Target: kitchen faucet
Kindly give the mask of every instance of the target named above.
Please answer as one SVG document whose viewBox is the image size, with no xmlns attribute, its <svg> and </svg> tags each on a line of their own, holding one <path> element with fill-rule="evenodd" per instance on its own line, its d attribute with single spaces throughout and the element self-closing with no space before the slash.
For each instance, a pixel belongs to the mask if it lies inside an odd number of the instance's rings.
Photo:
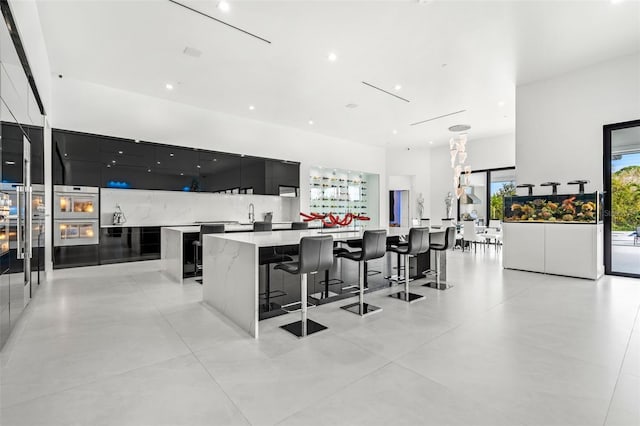
<svg viewBox="0 0 640 426">
<path fill-rule="evenodd" d="M 249 205 L 249 211 L 248 216 L 251 223 L 255 222 L 255 210 L 254 205 L 255 204 L 251 203 Z"/>
</svg>

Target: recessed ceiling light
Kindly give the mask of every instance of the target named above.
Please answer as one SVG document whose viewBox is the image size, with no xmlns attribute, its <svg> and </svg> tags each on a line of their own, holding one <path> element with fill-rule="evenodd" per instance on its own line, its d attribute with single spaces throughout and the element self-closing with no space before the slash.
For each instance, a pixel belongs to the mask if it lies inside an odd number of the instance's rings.
<svg viewBox="0 0 640 426">
<path fill-rule="evenodd" d="M 394 90 L 396 91 L 400 91 L 402 88 L 403 87 L 399 84 L 397 84 L 394 86 Z"/>
<path fill-rule="evenodd" d="M 108 163 L 106 167 L 109 168 L 112 166 L 109 164 Z"/>
<path fill-rule="evenodd" d="M 215 162 L 218 160 L 215 158 L 212 160 Z"/>
<path fill-rule="evenodd" d="M 337 59 L 338 58 L 336 53 L 334 52 L 330 52 L 328 55 L 328 60 L 332 62 L 335 62 Z"/>
<path fill-rule="evenodd" d="M 254 105 L 250 105 L 249 108 L 249 110 L 254 110 L 255 108 L 255 106 Z"/>
<path fill-rule="evenodd" d="M 157 161 L 157 164 L 159 165 L 162 163 L 159 161 Z"/>
<path fill-rule="evenodd" d="M 309 125 L 313 125 L 314 123 L 314 121 L 313 120 L 309 120 L 308 123 Z"/>
<path fill-rule="evenodd" d="M 504 101 L 499 101 L 498 104 L 499 107 L 504 107 L 505 103 Z"/>
<path fill-rule="evenodd" d="M 118 154 L 122 155 L 123 153 L 123 151 L 118 151 Z"/>
<path fill-rule="evenodd" d="M 230 5 L 228 1 L 222 0 L 220 1 L 219 1 L 217 5 L 218 9 L 219 9 L 224 12 L 228 12 L 230 9 Z"/>
<path fill-rule="evenodd" d="M 454 125 L 448 128 L 449 131 L 454 132 L 464 132 L 468 131 L 471 127 L 470 125 L 462 124 L 457 124 L 459 125 Z"/>
<path fill-rule="evenodd" d="M 10 165 L 15 165 L 15 161 L 5 161 L 5 164 Z"/>
<path fill-rule="evenodd" d="M 201 166 L 199 165 L 197 165 L 197 168 L 201 168 Z"/>
<path fill-rule="evenodd" d="M 344 106 L 347 108 L 351 108 L 349 109 L 357 108 L 358 106 L 358 105 L 354 103 L 350 103 Z"/>
<path fill-rule="evenodd" d="M 151 169 L 148 169 L 147 172 L 151 172 Z"/>
<path fill-rule="evenodd" d="M 66 153 L 63 154 L 65 155 L 63 156 L 68 157 L 68 154 Z"/>
<path fill-rule="evenodd" d="M 172 157 L 174 156 L 174 153 L 171 153 L 169 154 L 171 158 Z"/>
<path fill-rule="evenodd" d="M 169 83 L 168 82 L 165 86 L 167 90 L 171 90 L 173 89 L 173 85 Z"/>
<path fill-rule="evenodd" d="M 394 135 L 398 133 L 398 131 L 394 129 L 392 132 Z"/>
<path fill-rule="evenodd" d="M 433 141 L 429 141 L 429 144 L 433 144 Z"/>
<path fill-rule="evenodd" d="M 133 141 L 136 143 L 140 143 L 140 140 L 137 139 Z"/>
<path fill-rule="evenodd" d="M 245 154 L 241 154 L 241 157 L 245 157 Z"/>
<path fill-rule="evenodd" d="M 183 176 L 185 174 L 181 172 L 180 175 Z"/>
<path fill-rule="evenodd" d="M 112 163 L 115 164 L 116 162 L 116 160 L 112 160 Z"/>
</svg>

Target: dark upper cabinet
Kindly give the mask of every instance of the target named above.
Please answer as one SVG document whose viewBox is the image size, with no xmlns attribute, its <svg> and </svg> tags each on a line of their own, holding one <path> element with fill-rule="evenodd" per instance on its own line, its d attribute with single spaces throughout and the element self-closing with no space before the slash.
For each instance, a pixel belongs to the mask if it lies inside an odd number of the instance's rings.
<svg viewBox="0 0 640 426">
<path fill-rule="evenodd" d="M 200 179 L 201 191 L 208 192 L 216 192 L 239 193 L 241 185 L 241 163 L 242 157 L 238 155 L 232 154 L 212 152 L 202 154 L 200 168 Z"/>
<path fill-rule="evenodd" d="M 285 195 L 294 196 L 298 193 L 299 187 L 299 163 L 277 160 L 266 160 L 266 190 L 265 194 L 270 195 Z"/>
<path fill-rule="evenodd" d="M 241 181 L 240 183 L 241 193 L 256 194 L 266 194 L 266 160 L 262 158 L 252 157 L 241 157 Z"/>
<path fill-rule="evenodd" d="M 53 164 L 54 184 L 93 186 L 121 188 L 201 192 L 242 193 L 272 195 L 290 194 L 299 187 L 299 164 L 290 162 L 175 146 L 157 144 L 57 130 L 53 130 Z M 10 150 L 4 155 L 12 155 Z"/>
<path fill-rule="evenodd" d="M 19 126 L 16 124 L 3 122 L 1 130 L 2 140 L 1 146 L 2 150 L 2 182 L 19 183 L 23 181 L 23 166 L 24 132 L 28 138 L 31 144 L 31 178 L 32 184 L 44 184 L 44 151 L 43 130 L 42 128 L 25 125 Z"/>
</svg>

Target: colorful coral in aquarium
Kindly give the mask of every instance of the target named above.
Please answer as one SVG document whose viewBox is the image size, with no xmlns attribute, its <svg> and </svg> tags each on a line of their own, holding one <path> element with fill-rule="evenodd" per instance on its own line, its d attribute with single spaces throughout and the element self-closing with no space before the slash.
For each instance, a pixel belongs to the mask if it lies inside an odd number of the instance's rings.
<svg viewBox="0 0 640 426">
<path fill-rule="evenodd" d="M 586 223 L 595 223 L 600 220 L 601 216 L 600 208 L 602 204 L 598 193 L 592 193 L 588 194 L 562 195 L 534 196 L 523 196 L 505 197 L 504 210 L 504 222 L 558 222 L 565 223 L 569 222 Z"/>
</svg>

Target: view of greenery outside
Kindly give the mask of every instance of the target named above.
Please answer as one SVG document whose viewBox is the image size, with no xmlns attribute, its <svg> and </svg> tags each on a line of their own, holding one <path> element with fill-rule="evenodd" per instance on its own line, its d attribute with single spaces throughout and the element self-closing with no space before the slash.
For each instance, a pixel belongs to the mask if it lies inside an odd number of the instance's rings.
<svg viewBox="0 0 640 426">
<path fill-rule="evenodd" d="M 498 190 L 494 192 L 492 191 L 490 202 L 490 218 L 494 220 L 502 220 L 504 215 L 504 196 L 516 196 L 516 190 L 515 185 L 511 182 L 495 182 L 491 185 L 498 184 L 503 184 Z"/>
<path fill-rule="evenodd" d="M 612 174 L 612 231 L 635 231 L 636 227 L 640 226 L 640 166 L 634 165 L 624 167 Z"/>
</svg>

